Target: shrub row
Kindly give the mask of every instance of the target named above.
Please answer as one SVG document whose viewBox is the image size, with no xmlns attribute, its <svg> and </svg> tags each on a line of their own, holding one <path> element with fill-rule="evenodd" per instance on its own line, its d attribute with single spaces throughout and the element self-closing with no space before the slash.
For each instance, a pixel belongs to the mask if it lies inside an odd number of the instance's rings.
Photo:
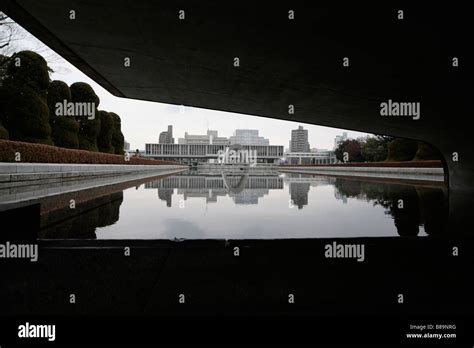
<svg viewBox="0 0 474 348">
<path fill-rule="evenodd" d="M 63 148 L 49 145 L 23 142 L 6 140 L 0 140 L 0 162 L 16 162 L 15 157 L 17 153 L 20 155 L 20 163 L 24 162 L 31 163 L 60 163 L 71 164 L 75 163 L 82 164 L 129 164 L 152 165 L 177 164 L 176 162 L 170 161 L 165 161 L 149 159 L 131 156 L 129 161 L 125 161 L 125 156 L 81 150 Z"/>
</svg>

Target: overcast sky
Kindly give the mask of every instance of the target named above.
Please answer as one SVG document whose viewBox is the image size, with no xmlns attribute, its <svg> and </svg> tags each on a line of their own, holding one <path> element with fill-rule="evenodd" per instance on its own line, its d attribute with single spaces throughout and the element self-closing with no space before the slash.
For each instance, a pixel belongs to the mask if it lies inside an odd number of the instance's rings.
<svg viewBox="0 0 474 348">
<path fill-rule="evenodd" d="M 189 107 L 180 107 L 175 105 L 141 101 L 115 97 L 68 62 L 60 57 L 34 37 L 18 26 L 19 30 L 23 30 L 22 39 L 14 42 L 14 46 L 10 47 L 8 52 L 0 51 L 0 53 L 11 55 L 12 50 L 17 51 L 28 49 L 38 52 L 47 60 L 49 65 L 54 71 L 51 75 L 51 80 L 63 80 L 70 85 L 79 81 L 89 83 L 93 88 L 100 99 L 99 109 L 114 112 L 121 116 L 122 124 L 122 131 L 132 150 L 137 149 L 144 150 L 144 144 L 158 142 L 159 132 L 166 130 L 168 125 L 173 125 L 173 130 L 175 141 L 186 133 L 193 134 L 205 134 L 208 129 L 217 130 L 220 136 L 231 136 L 235 129 L 258 129 L 261 135 L 269 139 L 271 145 L 282 145 L 287 149 L 291 134 L 291 130 L 301 125 L 308 130 L 310 147 L 315 148 L 332 149 L 335 136 L 342 133 L 342 129 L 332 128 L 247 115 Z M 366 133 L 347 131 L 350 138 L 368 135 Z"/>
</svg>

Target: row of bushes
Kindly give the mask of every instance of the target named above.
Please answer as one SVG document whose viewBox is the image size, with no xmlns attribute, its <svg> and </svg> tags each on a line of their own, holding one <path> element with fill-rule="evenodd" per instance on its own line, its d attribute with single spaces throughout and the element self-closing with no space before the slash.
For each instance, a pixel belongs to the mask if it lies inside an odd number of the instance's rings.
<svg viewBox="0 0 474 348">
<path fill-rule="evenodd" d="M 49 74 L 51 70 L 42 56 L 32 51 L 21 51 L 10 57 L 0 56 L 0 115 L 0 139 L 6 139 L 51 145 L 62 147 L 119 154 L 124 154 L 124 137 L 121 130 L 121 121 L 119 116 L 112 112 L 98 110 L 100 100 L 90 85 L 82 82 L 77 82 L 69 86 L 63 81 L 50 81 Z M 62 105 L 88 105 L 94 113 L 94 118 L 81 115 L 64 115 L 64 111 L 56 108 L 59 102 Z"/>
<path fill-rule="evenodd" d="M 55 163 L 88 164 L 119 164 L 152 165 L 177 164 L 175 162 L 149 159 L 131 156 L 128 162 L 124 155 L 119 155 L 103 153 L 99 153 L 85 150 L 67 149 L 49 145 L 31 143 L 5 140 L 0 140 L 0 162 Z M 17 156 L 19 156 L 19 161 L 17 161 Z"/>
<path fill-rule="evenodd" d="M 420 141 L 402 138 L 396 138 L 388 136 L 370 136 L 354 139 L 347 139 L 339 144 L 335 151 L 337 159 L 342 162 L 370 162 L 393 161 L 411 161 L 434 160 L 442 160 L 442 155 L 437 149 L 430 145 Z"/>
</svg>

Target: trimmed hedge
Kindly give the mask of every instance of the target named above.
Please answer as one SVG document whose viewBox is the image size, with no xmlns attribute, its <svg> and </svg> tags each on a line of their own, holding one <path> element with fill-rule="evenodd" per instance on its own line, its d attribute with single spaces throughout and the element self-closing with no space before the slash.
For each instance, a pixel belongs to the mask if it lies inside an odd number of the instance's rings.
<svg viewBox="0 0 474 348">
<path fill-rule="evenodd" d="M 31 51 L 21 51 L 13 55 L 7 64 L 3 85 L 2 100 L 6 103 L 2 110 L 3 125 L 9 133 L 9 138 L 14 140 L 46 144 L 52 144 L 51 133 L 51 128 L 49 122 L 49 109 L 46 102 L 47 90 L 49 83 L 49 69 L 45 59 L 40 55 Z"/>
<path fill-rule="evenodd" d="M 20 141 L 45 144 L 52 144 L 51 133 L 51 128 L 49 122 L 49 110 L 45 99 L 33 89 L 26 87 L 19 91 L 8 90 L 9 103 L 7 103 L 5 112 L 7 119 L 5 127 L 9 132 L 10 139 Z"/>
<path fill-rule="evenodd" d="M 111 115 L 108 112 L 100 110 L 102 111 L 98 111 L 98 116 L 100 120 L 100 131 L 97 139 L 97 143 L 99 151 L 104 153 L 108 153 L 115 154 L 114 148 L 112 145 L 112 138 L 114 131 L 114 121 Z M 121 153 L 116 153 L 119 154 Z"/>
<path fill-rule="evenodd" d="M 6 78 L 4 82 L 5 86 L 21 88 L 27 86 L 38 92 L 42 92 L 47 90 L 50 81 L 49 76 L 50 70 L 45 59 L 37 53 L 32 51 L 21 51 L 14 54 L 11 59 L 6 68 Z"/>
<path fill-rule="evenodd" d="M 55 80 L 50 83 L 48 90 L 48 105 L 50 112 L 50 122 L 52 130 L 52 136 L 54 145 L 60 147 L 72 148 L 77 149 L 79 146 L 78 134 L 79 128 L 79 123 L 72 117 L 56 116 L 56 103 L 62 103 L 65 99 L 68 103 L 71 99 L 71 92 L 67 84 L 62 81 Z"/>
<path fill-rule="evenodd" d="M 77 82 L 70 85 L 71 101 L 74 103 L 93 103 L 95 106 L 95 119 L 88 119 L 88 117 L 78 116 L 76 118 L 79 123 L 79 130 L 78 134 L 79 148 L 84 150 L 95 151 L 95 152 L 99 151 L 97 143 L 97 138 L 100 131 L 100 120 L 97 109 L 100 103 L 100 99 L 89 84 L 82 82 Z"/>
<path fill-rule="evenodd" d="M 108 114 L 112 117 L 114 130 L 112 136 L 112 145 L 116 154 L 120 154 L 123 153 L 124 149 L 124 137 L 122 132 L 121 131 L 121 120 L 119 116 L 115 113 L 111 112 Z"/>
<path fill-rule="evenodd" d="M 133 157 L 131 156 L 129 161 L 125 161 L 125 156 L 112 154 L 100 153 L 83 150 L 69 149 L 40 144 L 5 140 L 0 140 L 0 162 L 15 162 L 15 153 L 19 152 L 21 156 L 21 162 L 32 163 L 56 163 L 99 164 L 129 164 L 150 165 L 179 164 L 172 161 L 165 161 Z"/>
</svg>

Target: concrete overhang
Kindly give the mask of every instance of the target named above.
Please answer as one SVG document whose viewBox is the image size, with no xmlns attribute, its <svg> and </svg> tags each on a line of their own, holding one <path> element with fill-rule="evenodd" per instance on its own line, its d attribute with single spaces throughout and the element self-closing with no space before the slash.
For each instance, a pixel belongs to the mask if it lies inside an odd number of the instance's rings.
<svg viewBox="0 0 474 348">
<path fill-rule="evenodd" d="M 7 14 L 50 47 L 116 96 L 227 111 L 424 140 L 438 147 L 445 157 L 451 193 L 465 197 L 474 191 L 470 183 L 474 169 L 474 156 L 468 136 L 470 108 L 473 89 L 468 79 L 470 26 L 468 5 L 432 6 L 384 2 L 380 4 L 364 4 L 359 2 L 330 4 L 306 1 L 268 2 L 242 1 L 235 2 L 88 0 L 4 0 L 3 7 Z M 390 100 L 421 103 L 421 117 L 418 121 L 408 117 L 381 117 L 379 103 Z M 452 152 L 458 152 L 460 161 L 452 161 Z M 459 67 L 453 67 L 452 57 L 459 58 Z M 294 105 L 295 114 L 288 114 L 288 105 Z M 344 57 L 349 58 L 349 67 L 342 66 Z M 179 19 L 179 10 L 184 10 L 185 19 Z M 289 10 L 294 10 L 294 20 L 289 19 Z M 130 58 L 130 67 L 123 65 L 126 58 Z M 450 210 L 456 205 L 450 195 Z M 70 11 L 75 11 L 75 19 L 70 19 Z M 241 66 L 233 66 L 236 56 Z M 403 11 L 403 19 L 399 19 L 399 9 Z"/>
</svg>

